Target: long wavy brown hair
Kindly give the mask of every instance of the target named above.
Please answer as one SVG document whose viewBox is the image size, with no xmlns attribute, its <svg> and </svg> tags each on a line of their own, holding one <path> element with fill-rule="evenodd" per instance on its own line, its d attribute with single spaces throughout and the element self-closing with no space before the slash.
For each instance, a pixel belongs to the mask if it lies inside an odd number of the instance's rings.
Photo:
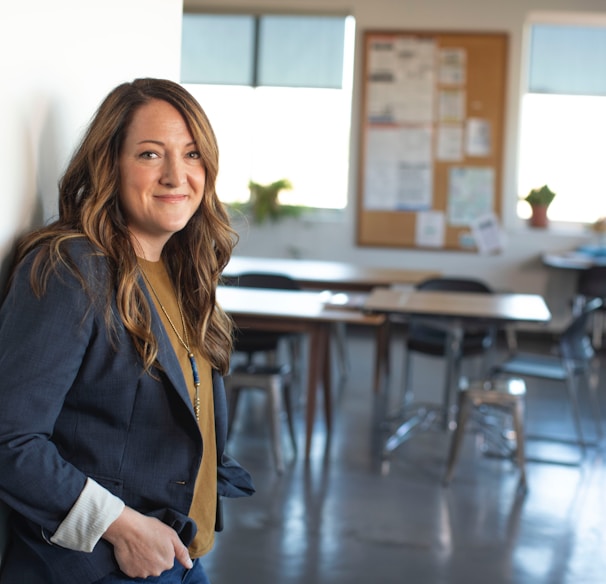
<svg viewBox="0 0 606 584">
<path fill-rule="evenodd" d="M 205 186 L 201 204 L 185 228 L 173 235 L 164 247 L 162 255 L 173 282 L 187 322 L 189 335 L 198 350 L 209 359 L 212 366 L 224 374 L 228 371 L 233 339 L 232 322 L 216 301 L 216 287 L 237 240 L 237 235 L 230 225 L 227 211 L 219 200 L 215 188 L 218 171 L 218 147 L 215 135 L 207 116 L 195 98 L 180 85 L 168 80 L 144 78 L 120 85 L 111 91 L 99 107 L 59 183 L 59 216 L 56 221 L 31 233 L 19 244 L 17 261 L 33 249 L 38 248 L 31 275 L 32 286 L 38 295 L 43 294 L 49 274 L 60 264 L 69 267 L 84 284 L 83 279 L 67 256 L 65 243 L 74 239 L 85 238 L 107 259 L 110 274 L 105 301 L 106 324 L 112 328 L 111 294 L 115 291 L 119 316 L 130 335 L 148 370 L 155 363 L 159 347 L 151 328 L 151 308 L 142 290 L 137 259 L 119 202 L 120 181 L 118 160 L 127 131 L 137 109 L 154 99 L 165 100 L 181 113 L 198 148 L 206 174 Z"/>
</svg>

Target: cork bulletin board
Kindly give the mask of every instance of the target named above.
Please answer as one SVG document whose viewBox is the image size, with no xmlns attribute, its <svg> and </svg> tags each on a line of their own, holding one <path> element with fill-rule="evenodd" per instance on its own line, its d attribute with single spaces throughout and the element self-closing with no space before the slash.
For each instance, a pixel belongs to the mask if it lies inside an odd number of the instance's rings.
<svg viewBox="0 0 606 584">
<path fill-rule="evenodd" d="M 466 250 L 474 251 L 477 247 L 472 236 L 473 229 L 489 220 L 498 223 L 501 207 L 502 167 L 508 39 L 506 33 L 465 33 L 369 30 L 363 33 L 363 85 L 357 208 L 357 244 L 365 246 Z"/>
</svg>

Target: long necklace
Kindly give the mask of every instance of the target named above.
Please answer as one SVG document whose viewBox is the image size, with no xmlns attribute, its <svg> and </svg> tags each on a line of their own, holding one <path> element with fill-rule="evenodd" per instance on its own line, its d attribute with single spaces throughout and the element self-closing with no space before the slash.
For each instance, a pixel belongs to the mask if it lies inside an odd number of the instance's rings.
<svg viewBox="0 0 606 584">
<path fill-rule="evenodd" d="M 190 347 L 189 339 L 182 309 L 179 301 L 177 297 L 177 306 L 179 311 L 183 332 L 184 339 L 180 334 L 161 301 L 159 296 L 144 270 L 140 267 L 142 273 L 146 282 L 151 290 L 167 320 L 179 341 L 186 351 L 191 365 L 194 385 L 194 410 L 197 421 L 200 419 L 200 383 L 199 372 L 195 356 Z"/>
</svg>

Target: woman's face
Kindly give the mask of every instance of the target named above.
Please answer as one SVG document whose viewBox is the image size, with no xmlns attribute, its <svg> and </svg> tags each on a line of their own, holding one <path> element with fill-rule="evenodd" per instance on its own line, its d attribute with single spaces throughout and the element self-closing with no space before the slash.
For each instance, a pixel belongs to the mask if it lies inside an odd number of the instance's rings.
<svg viewBox="0 0 606 584">
<path fill-rule="evenodd" d="M 205 183 L 205 172 L 200 155 L 184 120 L 178 111 L 167 102 L 155 99 L 137 109 L 128 128 L 119 158 L 120 184 L 120 203 L 133 239 L 136 253 L 151 261 L 159 261 L 162 248 L 173 234 L 183 229 L 201 204 Z"/>
</svg>

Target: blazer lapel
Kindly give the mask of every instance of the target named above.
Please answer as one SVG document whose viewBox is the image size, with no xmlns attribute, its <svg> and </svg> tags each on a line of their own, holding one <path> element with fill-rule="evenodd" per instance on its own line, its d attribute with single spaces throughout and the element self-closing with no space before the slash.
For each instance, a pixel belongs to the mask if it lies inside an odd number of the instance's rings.
<svg viewBox="0 0 606 584">
<path fill-rule="evenodd" d="M 182 370 L 169 338 L 165 330 L 154 303 L 146 287 L 142 287 L 151 308 L 152 314 L 152 319 L 151 328 L 154 335 L 158 342 L 158 361 L 174 388 L 185 403 L 195 419 L 195 415 L 192 402 Z M 144 284 L 143 280 L 139 281 Z"/>
</svg>

